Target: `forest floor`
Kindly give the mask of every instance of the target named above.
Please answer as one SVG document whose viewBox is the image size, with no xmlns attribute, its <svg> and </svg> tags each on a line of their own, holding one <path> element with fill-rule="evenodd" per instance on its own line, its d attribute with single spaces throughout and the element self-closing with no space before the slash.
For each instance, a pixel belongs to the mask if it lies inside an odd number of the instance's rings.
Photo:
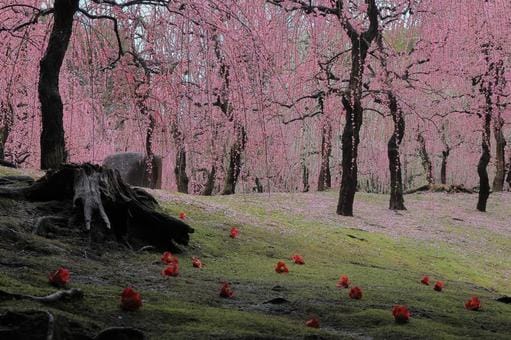
<svg viewBox="0 0 511 340">
<path fill-rule="evenodd" d="M 405 196 L 407 211 L 395 212 L 387 210 L 388 196 L 357 192 L 354 218 L 335 215 L 337 192 L 294 194 L 241 194 L 230 196 L 200 197 L 152 190 L 166 212 L 175 216 L 182 212 L 187 213 L 187 221 L 195 230 L 188 249 L 179 256 L 181 274 L 177 277 L 162 277 L 161 252 L 133 251 L 121 246 L 111 245 L 101 249 L 99 245 L 89 245 L 87 236 L 83 231 L 70 232 L 67 236 L 49 239 L 30 233 L 33 226 L 28 207 L 6 199 L 0 199 L 0 291 L 44 296 L 56 290 L 48 284 L 47 273 L 61 266 L 71 269 L 70 287 L 83 289 L 85 295 L 82 300 L 45 305 L 34 301 L 0 301 L 0 314 L 8 310 L 46 310 L 69 321 L 71 326 L 91 337 L 105 327 L 128 326 L 140 329 L 151 339 L 197 339 L 206 338 L 241 339 L 308 338 L 312 339 L 371 338 L 421 338 L 442 339 L 469 338 L 508 339 L 511 332 L 511 305 L 496 301 L 498 297 L 511 295 L 511 192 L 490 195 L 487 213 L 475 212 L 476 195 L 464 194 L 422 193 Z M 144 305 L 137 312 L 124 312 L 119 309 L 120 291 L 129 285 L 141 293 Z M 363 289 L 362 300 L 349 300 L 348 290 L 336 288 L 336 282 L 342 274 L 348 275 L 353 284 Z M 410 322 L 403 325 L 395 324 L 391 312 L 394 304 L 407 304 L 412 314 Z M 464 309 L 464 302 L 474 295 L 481 297 L 482 309 L 476 312 Z M 234 299 L 219 298 L 221 282 L 230 282 L 235 292 Z M 310 316 L 317 316 L 321 322 L 321 329 L 307 328 L 304 323 Z M 289 274 L 277 274 L 273 268 L 279 260 L 286 261 Z M 202 269 L 192 268 L 191 256 L 199 256 L 205 265 Z M 290 258 L 296 252 L 305 258 L 305 265 L 294 265 Z M 445 282 L 444 291 L 436 292 L 432 287 L 437 279 Z M 426 286 L 419 283 L 423 275 L 429 275 L 433 285 Z M 239 236 L 233 239 L 228 236 L 232 226 L 239 227 Z M 282 303 L 266 303 L 276 298 Z M 12 170 L 0 169 L 0 175 Z"/>
</svg>

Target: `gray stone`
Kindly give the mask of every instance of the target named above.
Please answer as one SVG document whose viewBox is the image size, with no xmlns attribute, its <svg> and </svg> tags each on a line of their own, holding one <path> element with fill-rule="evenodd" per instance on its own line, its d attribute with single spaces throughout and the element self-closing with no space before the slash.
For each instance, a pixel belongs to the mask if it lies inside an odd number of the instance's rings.
<svg viewBox="0 0 511 340">
<path fill-rule="evenodd" d="M 113 154 L 105 158 L 103 165 L 104 167 L 118 170 L 123 180 L 129 184 L 135 186 L 146 187 L 156 189 L 161 189 L 162 167 L 162 160 L 160 156 L 154 155 L 152 165 L 152 175 L 150 181 L 147 174 L 147 158 L 145 154 L 133 152 L 126 152 L 124 153 L 119 153 Z"/>
</svg>

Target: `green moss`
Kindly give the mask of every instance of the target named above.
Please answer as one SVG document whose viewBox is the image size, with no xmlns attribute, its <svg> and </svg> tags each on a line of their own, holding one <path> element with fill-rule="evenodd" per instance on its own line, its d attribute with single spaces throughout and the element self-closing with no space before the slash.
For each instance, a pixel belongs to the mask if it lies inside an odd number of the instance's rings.
<svg viewBox="0 0 511 340">
<path fill-rule="evenodd" d="M 493 298 L 510 290 L 506 275 L 511 267 L 511 260 L 492 252 L 467 253 L 460 244 L 455 246 L 442 241 L 418 241 L 406 235 L 391 237 L 382 233 L 361 231 L 348 225 L 340 226 L 336 220 L 316 222 L 305 214 L 292 214 L 282 209 L 266 208 L 260 203 L 264 200 L 284 201 L 287 197 L 258 195 L 223 197 L 194 197 L 175 194 L 173 202 L 162 202 L 163 209 L 174 215 L 185 210 L 189 222 L 195 229 L 189 248 L 180 256 L 180 277 L 166 278 L 161 275 L 160 253 L 110 249 L 97 256 L 89 256 L 85 245 L 78 242 L 50 241 L 28 235 L 25 242 L 38 242 L 63 248 L 63 252 L 42 252 L 39 246 L 27 251 L 19 258 L 25 267 L 3 267 L 0 276 L 0 289 L 24 294 L 43 295 L 54 290 L 47 283 L 47 273 L 64 264 L 72 270 L 71 286 L 80 288 L 86 293 L 83 301 L 59 303 L 49 308 L 97 330 L 103 327 L 128 325 L 142 329 L 155 339 L 282 337 L 287 338 L 319 337 L 336 339 L 369 336 L 377 338 L 451 338 L 478 337 L 504 339 L 510 332 L 511 306 L 496 302 Z M 130 313 L 121 311 L 118 305 L 121 291 L 125 286 L 132 286 L 143 294 L 144 306 L 140 311 Z M 364 294 L 362 300 L 349 300 L 348 291 L 336 289 L 335 284 L 341 274 L 348 274 L 354 285 L 362 287 Z M 407 304 L 412 312 L 411 323 L 396 326 L 390 312 L 394 304 Z M 447 282 L 444 291 L 439 293 L 419 282 L 423 274 Z M 471 312 L 464 309 L 463 303 L 473 295 L 479 296 L 484 304 L 481 312 Z M 47 308 L 33 302 L 2 302 L 0 309 Z M 223 299 L 218 296 L 221 282 L 230 281 L 237 296 L 233 299 Z M 303 321 L 315 314 L 321 319 L 322 328 L 317 330 L 306 328 Z M 4 258 L 16 258 L 20 250 L 1 240 Z M 383 195 L 357 195 L 368 204 L 382 204 L 386 199 Z M 494 234 L 488 234 L 499 248 L 511 247 L 509 238 Z M 275 274 L 274 267 L 278 260 L 285 260 L 290 270 L 288 274 Z M 304 256 L 306 264 L 302 266 L 291 264 L 290 256 L 296 251 Z M 205 265 L 203 269 L 191 268 L 191 256 L 200 256 Z M 234 240 L 228 236 L 231 226 L 240 228 L 240 236 Z M 276 297 L 282 297 L 289 302 L 279 305 L 264 303 Z M 467 240 L 478 238 L 477 233 L 467 233 Z M 334 191 L 316 195 L 333 196 Z M 453 226 L 453 233 L 461 232 Z"/>
</svg>

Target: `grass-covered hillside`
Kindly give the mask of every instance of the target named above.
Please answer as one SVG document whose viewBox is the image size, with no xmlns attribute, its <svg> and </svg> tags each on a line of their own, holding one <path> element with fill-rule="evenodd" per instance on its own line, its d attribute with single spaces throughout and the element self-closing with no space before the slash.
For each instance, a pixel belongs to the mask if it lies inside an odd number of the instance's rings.
<svg viewBox="0 0 511 340">
<path fill-rule="evenodd" d="M 41 296 L 57 290 L 48 284 L 47 273 L 63 265 L 71 270 L 70 287 L 83 289 L 83 300 L 45 304 L 28 300 L 0 300 L 0 314 L 8 310 L 46 310 L 69 321 L 71 327 L 90 337 L 107 327 L 128 326 L 140 329 L 151 339 L 323 338 L 328 339 L 353 338 L 422 338 L 441 339 L 468 338 L 509 339 L 511 332 L 511 305 L 496 301 L 498 297 L 511 294 L 511 193 L 495 194 L 490 197 L 488 213 L 477 213 L 474 208 L 476 197 L 468 194 L 417 194 L 405 197 L 408 211 L 397 213 L 387 210 L 387 196 L 357 193 L 355 206 L 356 216 L 351 218 L 337 216 L 335 212 L 336 192 L 297 194 L 259 194 L 207 197 L 170 194 L 162 191 L 152 191 L 160 200 L 164 210 L 174 215 L 185 212 L 189 223 L 195 230 L 189 248 L 179 256 L 180 273 L 178 277 L 162 277 L 161 252 L 132 250 L 116 245 L 89 245 L 85 232 L 70 230 L 68 234 L 46 239 L 32 234 L 29 209 L 24 205 L 4 198 L 0 199 L 0 291 Z M 120 293 L 127 285 L 142 293 L 143 307 L 134 313 L 119 309 Z M 348 298 L 348 289 L 338 289 L 335 284 L 342 274 L 348 275 L 353 284 L 363 289 L 361 301 Z M 407 304 L 412 314 L 410 322 L 403 325 L 395 324 L 391 311 L 394 304 Z M 463 303 L 475 294 L 482 302 L 481 311 L 468 311 Z M 219 296 L 221 282 L 230 282 L 235 292 L 234 298 L 226 299 Z M 287 263 L 289 274 L 277 274 L 273 268 L 280 259 Z M 320 318 L 321 329 L 305 327 L 305 321 L 313 316 Z M 199 256 L 206 267 L 198 270 L 191 265 L 191 256 Z M 305 265 L 294 265 L 290 258 L 296 252 L 304 257 Z M 443 291 L 438 293 L 431 288 L 437 279 L 446 282 Z M 229 238 L 229 231 L 235 225 L 239 230 L 238 238 Z M 433 283 L 428 287 L 419 282 L 427 274 Z"/>
</svg>

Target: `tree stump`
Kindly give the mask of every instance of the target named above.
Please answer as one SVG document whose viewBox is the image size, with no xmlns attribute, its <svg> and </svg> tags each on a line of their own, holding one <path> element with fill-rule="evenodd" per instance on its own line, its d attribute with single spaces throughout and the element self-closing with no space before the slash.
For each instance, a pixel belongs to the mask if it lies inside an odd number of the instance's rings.
<svg viewBox="0 0 511 340">
<path fill-rule="evenodd" d="M 18 200 L 27 200 L 33 202 L 55 202 L 56 208 L 63 207 L 56 215 L 61 215 L 69 221 L 83 221 L 86 230 L 92 233 L 103 226 L 111 230 L 119 241 L 123 241 L 136 239 L 163 250 L 178 250 L 177 245 L 187 245 L 189 241 L 189 234 L 195 230 L 184 222 L 168 215 L 161 211 L 159 205 L 153 196 L 141 189 L 129 186 L 123 181 L 118 171 L 91 164 L 84 164 L 64 164 L 59 169 L 48 171 L 44 177 L 25 187 L 0 187 L 0 196 Z"/>
</svg>

